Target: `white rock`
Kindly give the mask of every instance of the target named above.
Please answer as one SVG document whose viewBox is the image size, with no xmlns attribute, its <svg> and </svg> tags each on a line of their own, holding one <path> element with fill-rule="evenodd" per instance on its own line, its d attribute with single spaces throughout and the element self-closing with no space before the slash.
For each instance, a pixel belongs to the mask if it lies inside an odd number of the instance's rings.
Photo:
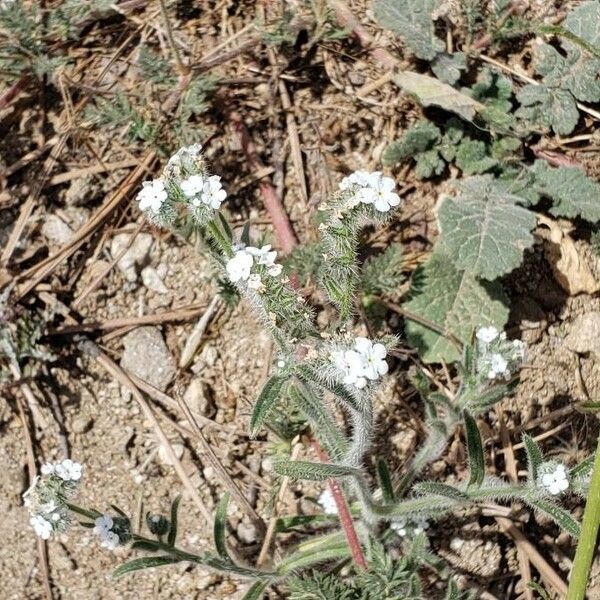
<svg viewBox="0 0 600 600">
<path fill-rule="evenodd" d="M 56 215 L 50 214 L 45 220 L 41 229 L 42 233 L 51 243 L 59 245 L 65 244 L 73 235 L 73 230 L 66 222 Z"/>
<path fill-rule="evenodd" d="M 243 543 L 247 544 L 251 544 L 255 542 L 257 538 L 257 533 L 256 529 L 254 525 L 245 523 L 242 520 L 237 527 L 236 532 L 238 537 Z"/>
<path fill-rule="evenodd" d="M 150 290 L 162 294 L 167 294 L 169 291 L 167 287 L 164 284 L 156 269 L 151 266 L 147 266 L 141 271 L 141 275 L 142 281 L 145 287 Z"/>
<path fill-rule="evenodd" d="M 134 240 L 131 245 L 117 262 L 117 266 L 124 276 L 126 280 L 132 283 L 137 280 L 137 272 L 136 267 L 144 265 L 154 241 L 152 235 L 145 233 L 139 233 Z M 120 254 L 129 243 L 131 235 L 126 233 L 115 235 L 111 243 L 111 254 L 113 259 Z"/>
<path fill-rule="evenodd" d="M 163 392 L 174 376 L 176 368 L 175 360 L 166 345 L 158 328 L 152 326 L 138 327 L 123 337 L 124 351 L 120 363 L 122 367 Z"/>
</svg>

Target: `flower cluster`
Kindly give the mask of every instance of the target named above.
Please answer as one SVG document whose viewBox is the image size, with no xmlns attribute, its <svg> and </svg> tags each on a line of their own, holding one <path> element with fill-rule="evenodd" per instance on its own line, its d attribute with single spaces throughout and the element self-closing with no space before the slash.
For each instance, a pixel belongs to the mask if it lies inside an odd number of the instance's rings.
<svg viewBox="0 0 600 600">
<path fill-rule="evenodd" d="M 41 476 L 36 476 L 31 486 L 23 495 L 24 504 L 28 508 L 30 515 L 30 523 L 37 535 L 44 539 L 49 539 L 53 533 L 65 531 L 70 523 L 70 512 L 66 501 L 75 493 L 82 475 L 82 465 L 69 459 L 67 459 L 59 463 L 45 463 L 41 469 Z"/>
<path fill-rule="evenodd" d="M 559 463 L 550 462 L 540 465 L 540 471 L 541 473 L 538 479 L 538 485 L 548 492 L 552 495 L 559 495 L 570 487 L 569 477 L 566 469 L 564 465 Z"/>
<path fill-rule="evenodd" d="M 388 372 L 388 365 L 385 359 L 387 351 L 384 345 L 380 343 L 374 343 L 366 337 L 356 337 L 353 349 L 337 350 L 332 352 L 331 360 L 336 369 L 341 373 L 343 383 L 361 390 L 367 386 L 368 381 L 375 381 Z"/>
<path fill-rule="evenodd" d="M 347 200 L 351 208 L 361 203 L 374 206 L 379 212 L 387 212 L 393 207 L 397 206 L 400 202 L 400 197 L 395 192 L 395 183 L 393 179 L 383 176 L 380 171 L 370 172 L 358 170 L 343 179 L 339 185 L 340 190 L 347 193 Z"/>
<path fill-rule="evenodd" d="M 509 379 L 520 367 L 525 357 L 525 345 L 519 340 L 507 340 L 505 332 L 500 332 L 493 326 L 479 328 L 476 333 L 478 354 L 477 363 L 477 372 L 489 380 L 500 378 Z"/>
<path fill-rule="evenodd" d="M 246 282 L 249 288 L 253 289 L 259 292 L 263 291 L 265 288 L 261 275 L 267 274 L 272 277 L 278 277 L 282 271 L 282 265 L 274 263 L 278 253 L 271 250 L 271 245 L 265 245 L 260 248 L 248 246 L 235 249 L 233 257 L 229 259 L 226 265 L 226 270 L 229 278 L 233 283 Z"/>
<path fill-rule="evenodd" d="M 392 522 L 390 526 L 400 537 L 415 536 L 424 533 L 426 529 L 428 529 L 429 525 L 428 521 L 423 517 L 418 517 L 414 519 L 407 519 L 403 518 Z"/>
<path fill-rule="evenodd" d="M 175 206 L 178 203 L 184 204 L 198 223 L 202 225 L 214 217 L 214 211 L 219 209 L 227 194 L 223 188 L 219 176 L 213 175 L 208 175 L 201 153 L 202 147 L 199 143 L 191 146 L 182 148 L 170 158 L 162 174 L 158 179 L 143 182 L 142 189 L 137 196 L 140 209 L 146 212 L 151 219 L 159 224 L 164 225 L 172 223 L 177 213 Z"/>
</svg>

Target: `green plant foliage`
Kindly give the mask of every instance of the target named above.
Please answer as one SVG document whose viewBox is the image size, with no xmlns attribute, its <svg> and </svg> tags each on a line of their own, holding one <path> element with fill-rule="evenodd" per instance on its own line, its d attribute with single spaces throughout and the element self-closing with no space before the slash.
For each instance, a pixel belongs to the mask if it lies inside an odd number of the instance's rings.
<svg viewBox="0 0 600 600">
<path fill-rule="evenodd" d="M 485 120 L 499 126 L 509 128 L 515 120 L 512 114 L 513 105 L 511 101 L 513 90 L 513 86 L 511 80 L 499 72 L 485 65 L 478 74 L 475 84 L 469 89 L 465 89 L 464 91 L 483 104 L 485 109 L 482 115 Z"/>
<path fill-rule="evenodd" d="M 551 167 L 546 161 L 537 160 L 530 169 L 535 177 L 534 186 L 538 194 L 548 197 L 554 202 L 550 211 L 553 215 L 561 217 L 580 217 L 591 222 L 596 222 L 600 220 L 600 184 L 587 177 L 582 170 L 572 167 Z"/>
<path fill-rule="evenodd" d="M 444 44 L 436 35 L 431 15 L 438 4 L 438 0 L 377 0 L 374 5 L 375 15 L 379 22 L 386 28 L 400 35 L 407 45 L 418 58 L 432 61 L 437 54 L 444 51 Z"/>
<path fill-rule="evenodd" d="M 524 250 L 532 246 L 535 239 L 531 232 L 536 225 L 536 219 L 533 213 L 517 204 L 521 198 L 511 193 L 505 185 L 489 176 L 481 176 L 464 180 L 459 186 L 460 193 L 455 197 L 444 197 L 438 211 L 438 218 L 440 229 L 439 249 L 450 258 L 457 269 L 465 271 L 472 275 L 492 280 L 512 270 L 521 264 Z"/>
<path fill-rule="evenodd" d="M 570 134 L 577 124 L 579 117 L 576 101 L 598 102 L 600 98 L 600 82 L 597 77 L 600 67 L 600 59 L 597 54 L 590 52 L 588 48 L 597 49 L 600 45 L 600 36 L 597 25 L 600 20 L 600 5 L 593 0 L 583 3 L 568 14 L 562 28 L 566 34 L 561 42 L 564 55 L 551 45 L 541 44 L 536 53 L 536 72 L 543 78 L 539 85 L 528 84 L 521 89 L 516 96 L 523 106 L 518 112 L 518 115 L 562 135 Z"/>
<path fill-rule="evenodd" d="M 405 304 L 406 309 L 429 321 L 446 333 L 456 336 L 462 342 L 468 342 L 476 328 L 483 325 L 493 325 L 501 330 L 507 321 L 508 315 L 507 300 L 501 287 L 497 283 L 482 284 L 471 274 L 457 270 L 450 258 L 440 253 L 434 253 L 430 259 L 416 271 L 413 277 L 409 300 Z M 408 341 L 418 349 L 421 356 L 425 362 L 455 361 L 460 358 L 459 349 L 446 337 L 424 325 L 408 318 L 406 330 Z"/>
<path fill-rule="evenodd" d="M 362 270 L 359 288 L 364 295 L 389 295 L 397 293 L 399 287 L 403 282 L 405 278 L 402 271 L 403 261 L 403 253 L 401 244 L 391 244 L 381 253 L 365 261 Z"/>
</svg>

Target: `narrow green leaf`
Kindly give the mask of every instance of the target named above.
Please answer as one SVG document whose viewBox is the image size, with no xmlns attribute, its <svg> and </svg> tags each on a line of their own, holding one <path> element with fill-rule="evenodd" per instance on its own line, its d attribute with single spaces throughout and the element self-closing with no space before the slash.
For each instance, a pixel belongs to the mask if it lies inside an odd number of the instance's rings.
<svg viewBox="0 0 600 600">
<path fill-rule="evenodd" d="M 260 600 L 264 592 L 270 583 L 267 582 L 259 581 L 254 583 L 244 596 L 242 600 Z"/>
<path fill-rule="evenodd" d="M 285 574 L 303 568 L 331 560 L 348 558 L 350 555 L 350 550 L 346 542 L 344 541 L 336 546 L 310 552 L 294 553 L 281 562 L 277 569 L 278 573 Z"/>
<path fill-rule="evenodd" d="M 470 497 L 466 493 L 456 488 L 446 484 L 435 482 L 421 482 L 414 485 L 414 490 L 421 495 L 433 495 L 448 498 L 457 501 L 468 501 Z"/>
<path fill-rule="evenodd" d="M 246 222 L 244 225 L 240 239 L 242 243 L 246 246 L 250 246 L 251 245 L 250 238 L 250 222 Z"/>
<path fill-rule="evenodd" d="M 571 515 L 572 514 L 551 501 L 544 499 L 536 499 L 532 500 L 526 498 L 526 501 L 534 508 L 547 515 L 554 521 L 564 530 L 572 535 L 573 537 L 578 538 L 581 531 L 580 523 Z"/>
<path fill-rule="evenodd" d="M 287 476 L 293 479 L 302 479 L 314 481 L 324 481 L 328 479 L 361 475 L 361 471 L 358 469 L 337 464 L 327 463 L 316 463 L 308 461 L 280 461 L 275 463 L 273 467 L 276 473 L 280 475 Z"/>
<path fill-rule="evenodd" d="M 288 531 L 295 528 L 315 524 L 322 524 L 331 523 L 337 520 L 337 515 L 315 514 L 317 515 L 293 515 L 278 517 L 276 521 L 276 525 L 275 529 L 276 533 L 280 533 Z"/>
<path fill-rule="evenodd" d="M 526 452 L 528 461 L 528 470 L 530 482 L 534 483 L 537 481 L 539 468 L 543 461 L 543 455 L 539 446 L 531 436 L 524 434 L 522 438 Z"/>
<path fill-rule="evenodd" d="M 117 578 L 129 573 L 143 569 L 157 567 L 174 564 L 180 561 L 178 558 L 167 556 L 157 556 L 153 557 L 143 557 L 132 560 L 120 566 L 113 571 L 113 577 Z"/>
<path fill-rule="evenodd" d="M 463 411 L 469 463 L 470 474 L 468 487 L 479 487 L 483 481 L 485 474 L 485 459 L 481 437 L 475 420 L 467 410 Z"/>
<path fill-rule="evenodd" d="M 222 497 L 218 504 L 215 515 L 214 526 L 214 542 L 216 550 L 221 557 L 226 560 L 231 560 L 227 547 L 226 538 L 227 512 L 230 496 L 230 495 L 227 491 Z"/>
<path fill-rule="evenodd" d="M 226 239 L 231 242 L 233 239 L 233 235 L 229 224 L 221 212 L 217 212 L 219 218 L 221 229 Z"/>
<path fill-rule="evenodd" d="M 394 492 L 390 472 L 387 463 L 382 459 L 377 460 L 377 473 L 379 484 L 383 494 L 383 498 L 386 504 L 394 502 Z"/>
<path fill-rule="evenodd" d="M 254 436 L 262 426 L 275 406 L 280 396 L 281 391 L 288 378 L 275 375 L 266 382 L 256 402 L 252 413 L 250 425 L 251 429 L 251 434 Z"/>
<path fill-rule="evenodd" d="M 181 496 L 177 496 L 173 502 L 171 506 L 170 519 L 170 527 L 169 532 L 167 538 L 167 544 L 170 546 L 174 546 L 176 540 L 178 524 L 178 510 L 181 498 Z"/>
<path fill-rule="evenodd" d="M 570 470 L 569 476 L 574 477 L 591 472 L 594 462 L 595 456 L 591 455 L 582 461 L 580 463 Z"/>
</svg>

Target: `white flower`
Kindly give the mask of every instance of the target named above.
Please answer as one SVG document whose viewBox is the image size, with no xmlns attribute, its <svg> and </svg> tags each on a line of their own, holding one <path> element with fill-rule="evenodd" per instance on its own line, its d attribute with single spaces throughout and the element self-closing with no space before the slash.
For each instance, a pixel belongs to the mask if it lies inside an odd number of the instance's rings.
<svg viewBox="0 0 600 600">
<path fill-rule="evenodd" d="M 329 489 L 325 489 L 320 495 L 318 499 L 318 503 L 320 504 L 323 509 L 324 513 L 330 515 L 337 515 L 338 513 L 337 506 L 331 491 Z"/>
<path fill-rule="evenodd" d="M 97 535 L 101 537 L 111 530 L 114 523 L 112 517 L 109 515 L 103 515 L 95 519 L 95 525 L 92 531 Z"/>
<path fill-rule="evenodd" d="M 39 515 L 35 515 L 30 518 L 30 523 L 38 536 L 45 540 L 49 539 L 51 535 L 53 530 L 51 522 Z"/>
<path fill-rule="evenodd" d="M 424 517 L 419 517 L 413 520 L 409 520 L 402 518 L 391 523 L 390 527 L 401 537 L 405 537 L 409 534 L 414 535 L 418 535 L 424 532 L 430 525 Z"/>
<path fill-rule="evenodd" d="M 251 269 L 253 265 L 253 257 L 244 250 L 238 250 L 232 258 L 226 263 L 226 270 L 231 281 L 236 282 L 241 280 L 246 281 L 250 276 Z"/>
<path fill-rule="evenodd" d="M 97 535 L 101 541 L 101 546 L 111 550 L 113 550 L 119 546 L 120 540 L 118 534 L 111 530 L 114 524 L 113 518 L 108 515 L 103 515 L 95 520 L 95 525 L 92 532 Z"/>
<path fill-rule="evenodd" d="M 50 475 L 54 473 L 55 471 L 55 465 L 52 463 L 46 463 L 41 466 L 41 473 L 44 475 Z"/>
<path fill-rule="evenodd" d="M 265 288 L 262 282 L 261 278 L 259 274 L 251 274 L 248 279 L 248 287 L 259 292 L 264 290 Z"/>
<path fill-rule="evenodd" d="M 399 196 L 394 192 L 395 184 L 394 180 L 388 177 L 384 177 L 380 172 L 373 172 L 369 178 L 369 185 L 360 190 L 360 196 L 361 202 L 368 204 L 373 204 L 378 211 L 383 212 L 389 211 L 391 207 L 397 206 L 400 202 Z"/>
<path fill-rule="evenodd" d="M 333 361 L 335 365 L 343 374 L 343 384 L 354 386 L 358 389 L 363 389 L 367 384 L 367 380 L 364 375 L 365 365 L 365 360 L 359 353 L 353 350 L 341 350 L 333 353 Z"/>
<path fill-rule="evenodd" d="M 204 178 L 200 175 L 191 175 L 189 178 L 181 182 L 180 186 L 184 194 L 188 198 L 192 198 L 202 191 L 205 182 Z"/>
<path fill-rule="evenodd" d="M 339 185 L 339 188 L 342 192 L 350 189 L 354 186 L 367 187 L 370 183 L 370 173 L 363 170 L 359 170 L 354 172 L 350 175 L 342 179 Z"/>
<path fill-rule="evenodd" d="M 493 326 L 486 327 L 482 327 L 477 330 L 476 334 L 476 338 L 482 342 L 488 344 L 495 340 L 499 336 L 499 332 L 497 328 Z"/>
<path fill-rule="evenodd" d="M 564 465 L 558 464 L 553 472 L 542 474 L 541 483 L 552 495 L 558 495 L 560 494 L 569 488 L 569 482 L 566 470 Z"/>
<path fill-rule="evenodd" d="M 370 380 L 376 380 L 381 376 L 388 372 L 388 365 L 384 359 L 387 353 L 384 345 L 380 343 L 373 344 L 372 340 L 362 337 L 357 337 L 355 341 L 355 348 L 364 360 L 363 374 Z"/>
<path fill-rule="evenodd" d="M 508 362 L 502 355 L 498 353 L 493 353 L 490 358 L 490 369 L 488 373 L 488 379 L 494 379 L 501 375 L 507 377 L 510 375 L 508 368 Z"/>
<path fill-rule="evenodd" d="M 110 550 L 115 550 L 119 545 L 120 541 L 119 537 L 116 533 L 108 531 L 105 535 L 101 540 L 101 546 Z"/>
<path fill-rule="evenodd" d="M 210 206 L 214 209 L 219 209 L 221 204 L 227 196 L 226 192 L 222 187 L 219 176 L 214 175 L 205 180 L 203 185 L 201 198 L 202 202 Z"/>
<path fill-rule="evenodd" d="M 257 264 L 266 266 L 268 274 L 274 277 L 278 276 L 282 270 L 282 265 L 274 263 L 277 256 L 277 251 L 271 251 L 271 245 L 266 245 L 260 248 L 248 246 L 245 251 L 258 259 Z"/>
<path fill-rule="evenodd" d="M 55 465 L 55 472 L 59 477 L 65 481 L 77 481 L 81 479 L 82 473 L 82 464 L 75 462 L 70 459 L 65 459 L 62 463 Z"/>
<path fill-rule="evenodd" d="M 138 193 L 137 198 L 140 210 L 150 209 L 154 214 L 158 214 L 163 204 L 167 199 L 168 195 L 164 183 L 161 178 L 156 180 L 143 182 L 142 186 L 142 190 Z"/>
</svg>

